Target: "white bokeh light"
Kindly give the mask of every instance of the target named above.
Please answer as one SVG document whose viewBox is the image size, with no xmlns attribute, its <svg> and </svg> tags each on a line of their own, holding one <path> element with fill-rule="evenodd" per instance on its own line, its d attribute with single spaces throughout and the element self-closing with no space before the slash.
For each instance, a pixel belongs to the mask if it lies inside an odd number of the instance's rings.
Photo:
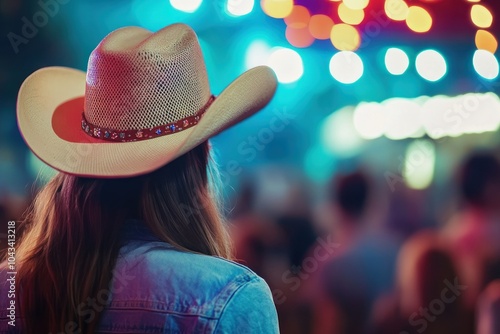
<svg viewBox="0 0 500 334">
<path fill-rule="evenodd" d="M 388 72 L 394 75 L 400 75 L 404 73 L 408 69 L 409 63 L 409 59 L 407 55 L 403 50 L 396 48 L 389 48 L 385 55 L 385 64 Z"/>
<path fill-rule="evenodd" d="M 473 64 L 474 68 L 479 75 L 486 79 L 492 80 L 498 77 L 499 73 L 499 65 L 498 61 L 495 56 L 495 55 L 486 50 L 478 50 L 474 52 L 473 60 Z"/>
<path fill-rule="evenodd" d="M 253 9 L 254 5 L 254 0 L 227 0 L 226 7 L 226 9 L 227 13 L 233 16 L 241 16 L 249 14 Z"/>
<path fill-rule="evenodd" d="M 176 9 L 181 11 L 190 13 L 194 12 L 198 9 L 202 2 L 202 0 L 170 0 L 171 5 Z"/>
<path fill-rule="evenodd" d="M 278 47 L 271 50 L 271 54 L 268 60 L 267 65 L 271 67 L 275 72 L 277 76 L 279 82 L 284 83 L 291 83 L 297 81 L 303 74 L 303 64 L 302 59 L 299 54 L 295 51 L 287 48 Z"/>
<path fill-rule="evenodd" d="M 390 139 L 397 140 L 416 136 L 421 133 L 422 123 L 420 106 L 413 100 L 401 98 L 393 98 L 387 100 L 382 103 L 384 110 L 386 123 L 385 136 Z"/>
<path fill-rule="evenodd" d="M 245 65 L 246 69 L 250 69 L 262 65 L 266 65 L 268 61 L 270 54 L 271 49 L 264 41 L 260 40 L 256 40 L 251 43 L 246 52 L 245 59 Z"/>
<path fill-rule="evenodd" d="M 383 135 L 385 130 L 385 123 L 386 123 L 384 110 L 381 104 L 373 102 L 367 103 L 362 102 L 358 105 L 354 111 L 353 120 L 355 128 L 361 138 L 366 139 L 375 139 Z"/>
<path fill-rule="evenodd" d="M 429 81 L 434 82 L 439 80 L 445 75 L 447 71 L 447 67 L 446 62 L 443 56 L 438 52 L 434 50 L 425 50 L 418 54 L 416 61 L 416 68 L 419 75 L 423 78 Z"/>
<path fill-rule="evenodd" d="M 360 57 L 355 53 L 351 51 L 340 51 L 331 58 L 329 67 L 332 77 L 338 81 L 345 84 L 350 84 L 356 82 L 363 74 L 364 68 L 363 63 Z"/>
<path fill-rule="evenodd" d="M 406 184 L 413 189 L 426 189 L 432 182 L 434 175 L 436 156 L 436 150 L 433 141 L 422 139 L 420 140 L 416 140 L 409 144 L 405 154 L 403 176 Z"/>
<path fill-rule="evenodd" d="M 358 134 L 354 127 L 353 118 L 353 107 L 348 106 L 336 111 L 331 115 L 326 118 L 322 126 L 321 133 L 323 144 L 327 150 L 339 157 L 351 157 L 359 153 L 364 143 L 364 141 Z"/>
</svg>

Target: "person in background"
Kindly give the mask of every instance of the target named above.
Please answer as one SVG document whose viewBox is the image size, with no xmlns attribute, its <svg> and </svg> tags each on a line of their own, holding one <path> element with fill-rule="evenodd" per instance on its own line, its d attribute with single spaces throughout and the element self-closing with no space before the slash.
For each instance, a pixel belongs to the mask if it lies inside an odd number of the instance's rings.
<svg viewBox="0 0 500 334">
<path fill-rule="evenodd" d="M 493 154 L 486 152 L 477 152 L 469 155 L 458 169 L 458 186 L 462 204 L 462 208 L 448 223 L 443 229 L 443 234 L 450 242 L 459 259 L 459 270 L 469 288 L 466 292 L 468 304 L 473 308 L 478 295 L 488 282 L 496 278 L 500 278 L 500 218 L 500 164 L 498 160 Z"/>
<path fill-rule="evenodd" d="M 114 31 L 104 38 L 90 56 L 87 73 L 63 67 L 51 67 L 38 70 L 25 80 L 19 92 L 17 117 L 23 138 L 35 155 L 60 172 L 39 192 L 25 220 L 26 232 L 16 243 L 16 264 L 3 262 L 0 268 L 0 333 L 278 333 L 278 320 L 270 289 L 264 280 L 248 268 L 233 262 L 230 240 L 214 196 L 214 181 L 208 139 L 260 110 L 271 100 L 277 85 L 276 76 L 267 66 L 256 67 L 243 74 L 216 97 L 211 94 L 200 46 L 195 31 L 183 24 L 174 24 L 154 32 L 138 27 L 126 27 Z M 12 266 L 15 266 L 15 296 L 9 298 L 12 287 Z"/>
<path fill-rule="evenodd" d="M 436 232 L 424 230 L 409 238 L 403 246 L 398 259 L 396 288 L 393 293 L 382 296 L 377 302 L 372 315 L 370 334 L 424 333 L 435 334 L 451 333 L 458 334 L 474 334 L 474 321 L 473 310 L 467 307 L 464 293 L 468 288 L 456 270 L 455 261 L 445 241 Z"/>
<path fill-rule="evenodd" d="M 390 290 L 393 286 L 395 262 L 399 243 L 383 231 L 372 229 L 371 224 L 370 206 L 373 194 L 372 184 L 365 172 L 358 171 L 338 176 L 331 182 L 328 194 L 330 213 L 330 220 L 333 227 L 331 233 L 320 237 L 321 242 L 311 247 L 311 255 L 319 245 L 333 242 L 336 246 L 329 258 L 318 260 L 322 268 L 315 273 L 316 278 L 312 280 L 307 294 L 314 296 L 309 303 L 313 308 L 314 318 L 320 321 L 329 319 L 328 315 L 322 313 L 337 314 L 337 318 L 343 319 L 341 325 L 330 322 L 315 324 L 315 333 L 330 333 L 335 331 L 331 326 L 336 328 L 336 333 L 347 333 L 351 334 L 364 333 L 367 328 L 370 314 L 373 304 L 380 295 Z"/>
<path fill-rule="evenodd" d="M 478 300 L 477 309 L 477 319 L 476 334 L 495 334 L 500 333 L 500 280 L 495 280 L 488 285 L 481 294 Z"/>
</svg>

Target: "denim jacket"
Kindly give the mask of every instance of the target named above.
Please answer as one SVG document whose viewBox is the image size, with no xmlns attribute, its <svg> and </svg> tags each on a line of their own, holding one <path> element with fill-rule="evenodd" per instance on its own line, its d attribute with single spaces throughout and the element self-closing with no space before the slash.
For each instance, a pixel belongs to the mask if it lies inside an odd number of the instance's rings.
<svg viewBox="0 0 500 334">
<path fill-rule="evenodd" d="M 124 235 L 125 245 L 121 248 L 113 274 L 113 279 L 108 289 L 101 289 L 96 296 L 91 296 L 78 307 L 79 315 L 89 322 L 101 311 L 98 333 L 275 333 L 279 333 L 277 315 L 269 287 L 264 280 L 246 267 L 221 258 L 176 250 L 170 245 L 155 238 L 138 220 L 128 220 L 125 226 Z M 9 288 L 7 271 L 3 269 L 0 273 L 0 333 L 22 333 L 21 323 L 17 319 L 15 328 L 9 325 L 9 300 L 7 296 Z M 74 324 L 69 323 L 60 333 L 77 333 Z"/>
</svg>

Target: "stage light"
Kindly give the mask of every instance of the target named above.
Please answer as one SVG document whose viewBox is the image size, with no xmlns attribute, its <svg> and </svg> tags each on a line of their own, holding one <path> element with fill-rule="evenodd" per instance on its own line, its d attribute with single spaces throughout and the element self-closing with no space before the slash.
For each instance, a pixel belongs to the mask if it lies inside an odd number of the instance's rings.
<svg viewBox="0 0 500 334">
<path fill-rule="evenodd" d="M 425 50 L 418 54 L 416 60 L 416 69 L 419 75 L 423 78 L 427 80 L 432 82 L 440 80 L 447 72 L 447 67 L 446 62 L 443 56 L 438 52 L 434 50 Z"/>
<path fill-rule="evenodd" d="M 271 54 L 268 61 L 268 65 L 274 70 L 277 76 L 279 82 L 284 83 L 291 83 L 297 81 L 303 74 L 303 64 L 302 60 L 300 56 L 296 51 L 286 48 L 279 47 L 271 49 Z"/>
<path fill-rule="evenodd" d="M 330 37 L 331 30 L 333 26 L 333 20 L 326 15 L 318 14 L 319 15 L 314 15 L 310 18 L 309 25 L 309 30 L 311 34 L 314 38 L 322 40 L 329 39 Z"/>
<path fill-rule="evenodd" d="M 284 18 L 288 16 L 292 12 L 294 4 L 292 0 L 261 0 L 261 6 L 264 12 L 269 16 L 275 18 Z"/>
<path fill-rule="evenodd" d="M 367 7 L 369 0 L 343 0 L 343 4 L 348 7 L 355 10 L 361 10 Z"/>
<path fill-rule="evenodd" d="M 409 9 L 407 3 L 402 0 L 386 0 L 384 5 L 384 9 L 387 16 L 391 19 L 397 21 L 404 21 L 408 17 Z"/>
<path fill-rule="evenodd" d="M 360 57 L 356 53 L 349 51 L 340 51 L 331 58 L 329 66 L 330 72 L 333 78 L 342 83 L 346 84 L 350 84 L 356 82 L 362 76 L 364 69 L 363 63 Z"/>
<path fill-rule="evenodd" d="M 227 0 L 226 6 L 226 10 L 229 15 L 236 16 L 243 16 L 248 14 L 252 12 L 254 5 L 254 0 Z"/>
<path fill-rule="evenodd" d="M 171 6 L 180 11 L 191 13 L 196 11 L 198 9 L 202 2 L 202 0 L 170 0 Z"/>
<path fill-rule="evenodd" d="M 429 31 L 432 25 L 432 18 L 430 14 L 423 8 L 418 6 L 409 7 L 408 15 L 406 19 L 407 24 L 410 29 L 418 33 L 423 33 Z"/>
<path fill-rule="evenodd" d="M 353 118 L 354 126 L 361 138 L 369 140 L 378 138 L 384 134 L 386 122 L 384 110 L 381 104 L 373 102 L 369 103 L 362 102 L 355 108 Z"/>
<path fill-rule="evenodd" d="M 364 18 L 364 11 L 361 9 L 353 9 L 348 7 L 343 3 L 341 3 L 338 7 L 338 14 L 340 19 L 345 23 L 349 24 L 356 25 L 362 22 Z"/>
<path fill-rule="evenodd" d="M 382 105 L 384 111 L 386 123 L 385 130 L 385 136 L 390 139 L 395 140 L 399 140 L 416 136 L 421 133 L 422 125 L 420 115 L 420 107 L 414 100 L 399 98 L 392 98 L 383 102 Z"/>
<path fill-rule="evenodd" d="M 297 29 L 307 28 L 310 20 L 310 15 L 309 11 L 306 7 L 297 5 L 295 6 L 294 6 L 292 11 L 288 16 L 284 18 L 284 20 L 288 27 L 291 27 Z"/>
<path fill-rule="evenodd" d="M 270 48 L 265 42 L 260 40 L 256 40 L 251 43 L 246 52 L 245 61 L 245 65 L 246 69 L 250 69 L 262 65 L 266 65 L 270 55 Z"/>
<path fill-rule="evenodd" d="M 355 51 L 359 47 L 361 40 L 359 33 L 356 28 L 351 26 L 347 24 L 342 23 L 340 24 L 335 24 L 332 29 L 330 34 L 330 38 L 332 43 L 334 47 L 341 51 Z"/>
<path fill-rule="evenodd" d="M 486 79 L 492 80 L 498 77 L 499 73 L 499 65 L 498 61 L 494 55 L 488 51 L 484 50 L 478 50 L 474 52 L 473 60 L 473 64 L 474 68 L 479 75 Z"/>
<path fill-rule="evenodd" d="M 478 30 L 476 34 L 475 39 L 476 47 L 479 49 L 486 50 L 492 53 L 493 54 L 497 51 L 498 43 L 494 35 L 489 32 L 485 30 Z"/>
<path fill-rule="evenodd" d="M 419 190 L 427 188 L 432 182 L 434 175 L 435 162 L 436 158 L 435 145 L 429 140 L 425 140 L 416 140 L 409 144 L 405 155 L 403 173 L 403 177 L 406 183 L 410 188 Z"/>
<path fill-rule="evenodd" d="M 477 4 L 479 5 L 473 5 L 470 12 L 472 21 L 477 27 L 482 28 L 488 28 L 492 25 L 493 17 L 491 13 L 487 8 L 482 5 Z"/>
<path fill-rule="evenodd" d="M 285 34 L 286 38 L 290 44 L 296 47 L 303 48 L 310 46 L 314 41 L 314 37 L 311 35 L 307 26 L 300 28 L 295 28 L 291 26 L 287 26 Z"/>
<path fill-rule="evenodd" d="M 354 127 L 353 120 L 353 107 L 349 106 L 336 111 L 331 115 L 325 119 L 321 131 L 321 135 L 324 146 L 332 153 L 339 157 L 343 158 L 353 156 L 359 153 L 364 141 L 359 136 Z"/>
<path fill-rule="evenodd" d="M 396 48 L 389 48 L 385 55 L 385 64 L 388 72 L 394 75 L 400 75 L 404 73 L 407 69 L 409 65 L 409 59 L 407 55 L 403 50 Z"/>
</svg>

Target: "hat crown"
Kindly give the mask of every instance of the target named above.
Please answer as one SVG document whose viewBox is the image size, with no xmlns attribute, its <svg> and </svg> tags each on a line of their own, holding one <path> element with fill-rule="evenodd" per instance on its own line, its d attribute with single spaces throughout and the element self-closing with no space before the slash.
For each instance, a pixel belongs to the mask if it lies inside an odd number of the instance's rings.
<svg viewBox="0 0 500 334">
<path fill-rule="evenodd" d="M 89 122 L 99 127 L 120 130 L 135 130 L 146 129 L 170 123 L 195 115 L 207 102 L 211 95 L 205 66 L 201 50 L 196 35 L 192 29 L 182 24 L 174 24 L 154 33 L 141 28 L 131 27 L 119 29 L 108 35 L 94 50 L 89 58 L 86 82 L 84 114 Z"/>
</svg>

